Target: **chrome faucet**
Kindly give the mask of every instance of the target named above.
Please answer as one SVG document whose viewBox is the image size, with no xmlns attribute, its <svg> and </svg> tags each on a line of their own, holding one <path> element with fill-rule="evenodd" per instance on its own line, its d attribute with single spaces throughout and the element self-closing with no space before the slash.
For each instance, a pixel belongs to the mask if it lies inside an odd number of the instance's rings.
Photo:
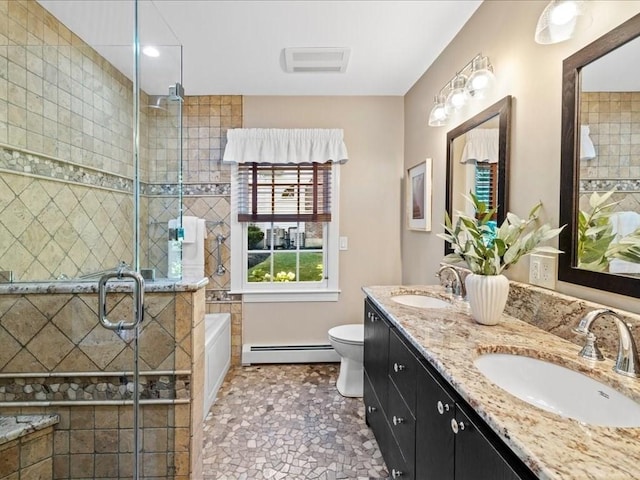
<svg viewBox="0 0 640 480">
<path fill-rule="evenodd" d="M 618 314 L 611 310 L 607 309 L 596 309 L 583 316 L 579 323 L 574 329 L 575 333 L 587 334 L 587 343 L 581 351 L 579 355 L 585 358 L 598 359 L 603 359 L 598 357 L 599 350 L 595 344 L 595 337 L 590 330 L 592 323 L 600 317 L 609 316 L 613 318 L 616 324 L 619 335 L 619 344 L 617 357 L 613 371 L 623 375 L 637 378 L 640 377 L 640 362 L 636 345 L 628 325 L 624 322 Z"/>
<path fill-rule="evenodd" d="M 442 274 L 446 269 L 452 272 L 454 276 L 454 282 L 451 286 L 453 294 L 456 298 L 463 299 L 466 297 L 466 293 L 464 284 L 461 278 L 460 274 L 457 269 L 452 266 L 448 265 L 442 265 L 436 274 L 437 278 L 442 278 Z"/>
</svg>

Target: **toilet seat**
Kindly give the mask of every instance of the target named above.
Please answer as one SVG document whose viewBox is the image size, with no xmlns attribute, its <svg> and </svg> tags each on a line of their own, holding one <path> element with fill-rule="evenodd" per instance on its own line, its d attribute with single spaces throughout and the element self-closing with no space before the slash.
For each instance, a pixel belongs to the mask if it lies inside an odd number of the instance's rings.
<svg viewBox="0 0 640 480">
<path fill-rule="evenodd" d="M 349 324 L 347 325 L 343 325 L 331 328 L 328 332 L 328 334 L 334 341 L 345 344 L 354 345 L 363 345 L 364 341 L 364 324 Z"/>
</svg>

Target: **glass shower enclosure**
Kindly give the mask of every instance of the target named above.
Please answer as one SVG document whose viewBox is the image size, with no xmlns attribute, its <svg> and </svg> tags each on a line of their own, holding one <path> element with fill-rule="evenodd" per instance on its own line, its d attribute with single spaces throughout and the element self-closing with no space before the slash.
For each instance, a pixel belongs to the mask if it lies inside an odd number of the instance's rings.
<svg viewBox="0 0 640 480">
<path fill-rule="evenodd" d="M 0 269 L 12 272 L 13 280 L 18 282 L 88 278 L 100 271 L 113 269 L 122 261 L 134 268 L 154 269 L 157 277 L 167 277 L 168 220 L 181 214 L 182 106 L 182 48 L 152 2 L 60 1 L 42 0 L 36 4 L 49 10 L 43 31 L 30 31 L 27 20 L 18 38 L 9 38 L 4 48 L 6 124 L 0 130 L 0 142 L 4 150 L 1 161 L 0 186 L 4 192 L 0 205 L 3 221 L 0 230 Z M 134 11 L 137 7 L 137 36 L 134 41 Z"/>
<path fill-rule="evenodd" d="M 33 345 L 40 332 L 34 329 L 33 337 L 20 338 L 0 324 L 18 347 L 35 359 L 26 372 L 24 363 L 0 365 L 3 374 L 15 373 L 17 379 L 42 374 L 43 378 L 65 378 L 73 372 L 85 388 L 83 398 L 63 396 L 51 405 L 72 409 L 82 399 L 84 408 L 92 408 L 95 417 L 112 414 L 124 420 L 116 425 L 118 446 L 104 454 L 115 458 L 115 468 L 96 452 L 92 461 L 94 477 L 102 467 L 110 478 L 172 478 L 176 465 L 166 458 L 160 469 L 156 460 L 171 451 L 172 431 L 167 427 L 155 443 L 166 448 L 151 450 L 157 457 L 142 458 L 142 444 L 155 438 L 142 421 L 146 401 L 156 410 L 172 401 L 158 393 L 159 380 L 175 383 L 174 329 L 175 293 L 154 293 L 153 288 L 169 276 L 179 280 L 179 273 L 168 270 L 169 247 L 179 234 L 182 214 L 182 116 L 184 93 L 182 77 L 182 47 L 152 2 L 133 0 L 116 2 L 96 0 L 32 0 L 6 3 L 0 13 L 8 28 L 0 34 L 0 89 L 0 283 L 23 283 L 39 295 L 25 296 L 25 302 L 40 310 L 50 323 L 41 328 L 61 337 L 64 355 L 41 358 Z M 103 299 L 94 289 L 105 274 L 113 275 L 104 282 L 144 278 L 145 287 L 108 289 Z M 18 308 L 6 298 L 0 298 L 0 310 L 7 315 Z M 99 314 L 110 321 L 112 329 L 100 331 Z M 138 290 L 150 300 L 137 306 L 133 293 Z M 72 314 L 66 324 L 54 321 L 68 309 Z M 171 426 L 173 411 L 166 407 L 165 424 Z M 51 298 L 43 298 L 42 292 L 52 292 Z M 46 282 L 54 287 L 33 287 Z"/>
</svg>

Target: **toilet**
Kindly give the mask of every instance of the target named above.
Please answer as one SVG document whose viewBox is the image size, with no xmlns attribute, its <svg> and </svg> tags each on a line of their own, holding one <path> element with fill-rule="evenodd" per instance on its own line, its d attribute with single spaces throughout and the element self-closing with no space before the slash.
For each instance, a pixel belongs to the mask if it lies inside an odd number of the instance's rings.
<svg viewBox="0 0 640 480">
<path fill-rule="evenodd" d="M 341 358 L 340 370 L 336 385 L 338 391 L 342 396 L 349 397 L 363 397 L 363 376 L 364 328 L 364 324 L 349 324 L 331 328 L 328 332 L 329 342 Z"/>
</svg>

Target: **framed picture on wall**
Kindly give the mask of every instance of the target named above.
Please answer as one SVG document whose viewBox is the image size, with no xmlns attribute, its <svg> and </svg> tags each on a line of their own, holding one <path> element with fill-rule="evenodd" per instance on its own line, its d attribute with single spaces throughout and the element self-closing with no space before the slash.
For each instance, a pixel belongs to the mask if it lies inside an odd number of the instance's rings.
<svg viewBox="0 0 640 480">
<path fill-rule="evenodd" d="M 424 231 L 431 231 L 431 211 L 432 207 L 431 203 L 432 185 L 432 159 L 428 157 L 425 161 L 407 169 L 405 193 L 406 197 L 407 226 L 409 230 Z"/>
</svg>

